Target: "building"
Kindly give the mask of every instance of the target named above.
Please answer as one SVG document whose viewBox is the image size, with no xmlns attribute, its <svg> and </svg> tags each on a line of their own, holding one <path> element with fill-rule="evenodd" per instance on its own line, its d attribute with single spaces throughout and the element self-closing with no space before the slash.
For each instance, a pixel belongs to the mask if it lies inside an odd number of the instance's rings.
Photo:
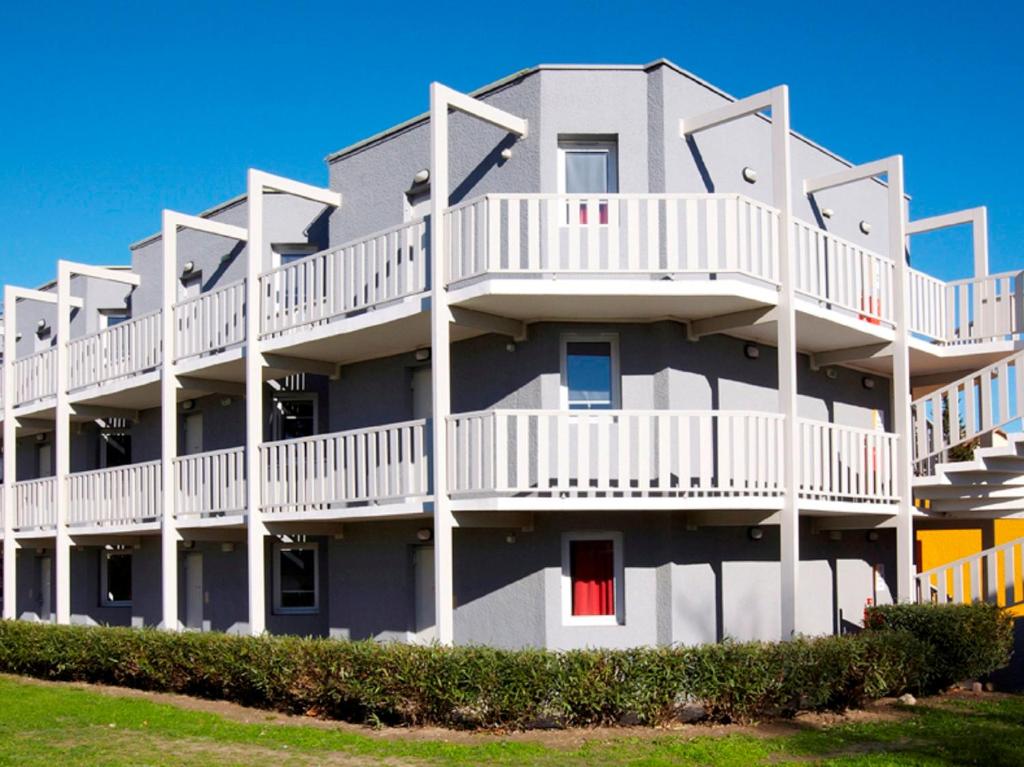
<svg viewBox="0 0 1024 767">
<path fill-rule="evenodd" d="M 1018 549 L 971 550 L 966 562 L 917 573 L 927 535 L 1007 521 L 1019 512 L 1019 490 L 989 481 L 1024 469 L 1015 437 L 977 449 L 969 464 L 942 462 L 1017 418 L 1020 408 L 1021 274 L 988 275 L 984 208 L 913 221 L 898 155 L 857 167 L 791 130 L 785 85 L 737 101 L 665 60 L 642 66 L 542 66 L 520 72 L 468 96 L 434 84 L 430 112 L 329 156 L 326 189 L 250 170 L 246 193 L 194 217 L 165 210 L 160 232 L 131 245 L 131 266 L 100 268 L 60 261 L 55 282 L 36 290 L 5 287 L 3 394 L 4 618 L 556 648 L 685 643 L 839 632 L 860 624 L 865 604 L 892 600 L 992 598 L 999 578 L 1019 589 Z M 948 284 L 916 270 L 904 255 L 910 235 L 954 224 L 974 224 L 974 254 L 963 259 L 968 278 Z"/>
</svg>

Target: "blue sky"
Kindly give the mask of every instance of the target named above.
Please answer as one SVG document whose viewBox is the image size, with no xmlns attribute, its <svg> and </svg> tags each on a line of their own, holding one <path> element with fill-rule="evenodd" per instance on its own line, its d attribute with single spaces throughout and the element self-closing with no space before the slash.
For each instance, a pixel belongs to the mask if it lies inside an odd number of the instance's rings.
<svg viewBox="0 0 1024 767">
<path fill-rule="evenodd" d="M 244 190 L 244 171 L 251 166 L 321 184 L 326 181 L 324 155 L 426 109 L 431 79 L 467 91 L 534 63 L 644 63 L 664 56 L 739 97 L 784 81 L 791 86 L 793 127 L 856 163 L 904 153 L 915 218 L 981 204 L 989 205 L 993 271 L 1024 267 L 1019 244 L 1024 238 L 1018 173 L 1024 166 L 1020 129 L 1024 80 L 1024 7 L 1014 3 L 772 2 L 607 2 L 354 4 L 335 2 L 112 3 L 4 3 L 0 16 L 0 281 L 31 286 L 53 278 L 57 257 L 104 264 L 128 261 L 128 243 L 157 230 L 162 207 L 194 213 Z M 968 233 L 964 230 L 915 241 L 914 264 L 944 279 L 969 276 Z"/>
</svg>

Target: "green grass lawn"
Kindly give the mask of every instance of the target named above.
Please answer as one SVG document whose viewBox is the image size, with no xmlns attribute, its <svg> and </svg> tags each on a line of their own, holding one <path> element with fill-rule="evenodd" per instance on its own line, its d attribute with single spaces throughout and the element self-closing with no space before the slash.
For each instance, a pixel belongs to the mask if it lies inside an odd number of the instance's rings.
<svg viewBox="0 0 1024 767">
<path fill-rule="evenodd" d="M 730 766 L 800 764 L 855 765 L 1024 765 L 1024 697 L 989 696 L 933 699 L 907 710 L 906 716 L 823 727 L 794 725 L 722 734 L 720 729 L 693 737 L 694 728 L 687 729 L 685 737 L 667 730 L 632 738 L 608 730 L 578 739 L 572 735 L 539 742 L 487 734 L 446 736 L 440 732 L 437 739 L 297 723 L 281 723 L 283 718 L 264 712 L 247 712 L 248 721 L 164 702 L 61 685 L 47 685 L 0 676 L 0 765 L 279 765 L 407 765 L 535 764 L 540 765 L 669 765 L 686 764 Z"/>
</svg>

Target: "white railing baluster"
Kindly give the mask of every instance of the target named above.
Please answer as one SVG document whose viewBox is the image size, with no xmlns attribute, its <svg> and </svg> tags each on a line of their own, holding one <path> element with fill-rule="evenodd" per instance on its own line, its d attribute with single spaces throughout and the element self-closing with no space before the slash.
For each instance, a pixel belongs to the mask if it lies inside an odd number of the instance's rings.
<svg viewBox="0 0 1024 767">
<path fill-rule="evenodd" d="M 179 302 L 173 307 L 175 331 L 175 360 L 214 353 L 245 342 L 245 280 L 243 279 Z"/>
</svg>

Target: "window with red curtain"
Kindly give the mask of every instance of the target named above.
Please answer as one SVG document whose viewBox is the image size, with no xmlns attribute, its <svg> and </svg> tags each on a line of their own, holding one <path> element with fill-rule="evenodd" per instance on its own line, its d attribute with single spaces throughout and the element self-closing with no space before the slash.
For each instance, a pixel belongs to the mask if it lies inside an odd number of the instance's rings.
<svg viewBox="0 0 1024 767">
<path fill-rule="evenodd" d="M 570 571 L 572 595 L 572 616 L 615 616 L 614 575 L 614 546 L 612 540 L 570 540 Z"/>
</svg>

